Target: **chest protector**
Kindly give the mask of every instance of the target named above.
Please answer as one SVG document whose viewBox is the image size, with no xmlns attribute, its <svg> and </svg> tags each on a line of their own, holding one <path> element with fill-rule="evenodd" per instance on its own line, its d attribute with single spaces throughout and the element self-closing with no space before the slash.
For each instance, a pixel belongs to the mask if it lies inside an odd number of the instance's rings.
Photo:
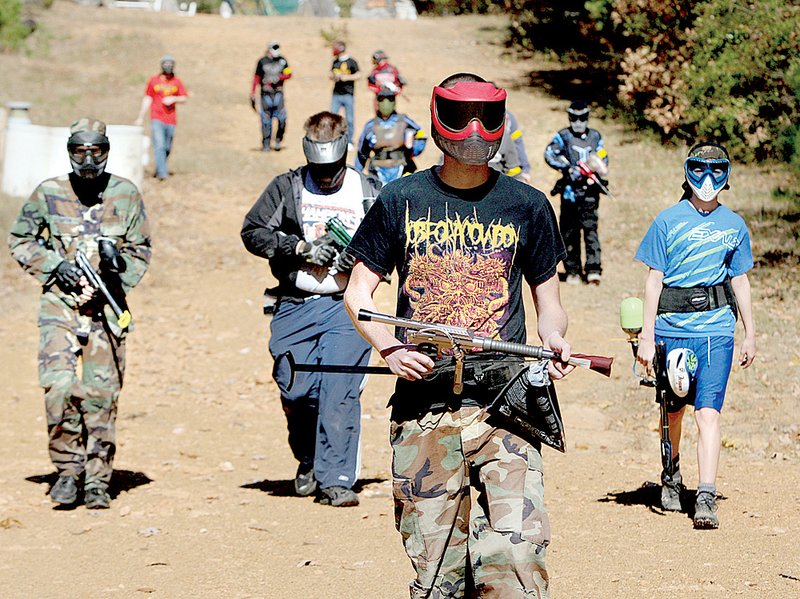
<svg viewBox="0 0 800 599">
<path fill-rule="evenodd" d="M 374 146 L 375 155 L 371 161 L 372 165 L 379 167 L 384 167 L 395 166 L 405 164 L 405 140 L 406 122 L 402 115 L 398 115 L 399 117 L 396 123 L 392 127 L 383 126 L 383 123 L 377 123 L 373 130 L 376 140 Z"/>
<path fill-rule="evenodd" d="M 262 62 L 263 75 L 262 80 L 262 91 L 267 92 L 279 89 L 282 84 L 280 76 L 284 69 L 284 64 L 282 60 L 266 60 Z"/>
</svg>

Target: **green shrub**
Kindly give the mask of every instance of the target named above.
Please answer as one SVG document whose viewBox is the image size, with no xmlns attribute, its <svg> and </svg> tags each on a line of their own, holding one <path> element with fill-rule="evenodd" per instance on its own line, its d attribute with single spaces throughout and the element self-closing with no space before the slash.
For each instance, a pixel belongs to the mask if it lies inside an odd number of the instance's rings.
<svg viewBox="0 0 800 599">
<path fill-rule="evenodd" d="M 13 50 L 19 47 L 22 41 L 31 33 L 32 29 L 29 25 L 23 24 L 22 19 L 22 4 L 21 0 L 0 0 L 0 50 Z"/>
</svg>

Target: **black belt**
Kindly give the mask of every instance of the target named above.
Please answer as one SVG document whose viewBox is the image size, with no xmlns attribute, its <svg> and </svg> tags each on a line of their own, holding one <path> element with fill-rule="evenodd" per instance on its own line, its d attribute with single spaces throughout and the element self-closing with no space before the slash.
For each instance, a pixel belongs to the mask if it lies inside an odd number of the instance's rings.
<svg viewBox="0 0 800 599">
<path fill-rule="evenodd" d="M 421 381 L 410 381 L 399 379 L 394 393 L 389 402 L 393 409 L 392 420 L 399 421 L 418 418 L 421 414 L 455 410 L 463 406 L 487 406 L 524 365 L 522 360 L 498 354 L 496 359 L 490 359 L 486 356 L 471 360 L 469 354 L 466 358 L 463 369 L 464 390 L 458 395 L 453 394 L 454 365 L 449 360 L 445 363 L 438 361 L 432 374 Z"/>
<path fill-rule="evenodd" d="M 722 283 L 708 287 L 700 287 L 680 288 L 664 286 L 660 293 L 657 314 L 670 313 L 676 313 L 697 312 L 713 310 L 729 305 L 736 317 L 737 313 L 736 301 L 728 278 Z"/>
</svg>

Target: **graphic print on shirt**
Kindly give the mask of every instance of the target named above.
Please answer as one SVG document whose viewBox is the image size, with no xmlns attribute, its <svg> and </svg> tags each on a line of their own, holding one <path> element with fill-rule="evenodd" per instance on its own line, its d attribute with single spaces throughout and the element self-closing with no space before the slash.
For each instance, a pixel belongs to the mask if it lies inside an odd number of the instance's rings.
<svg viewBox="0 0 800 599">
<path fill-rule="evenodd" d="M 675 225 L 667 235 L 667 251 L 670 267 L 665 274 L 664 284 L 675 287 L 692 287 L 713 281 L 712 285 L 726 279 L 728 265 L 727 254 L 736 249 L 740 242 L 736 228 L 716 229 L 715 221 L 703 222 L 681 233 L 689 224 L 686 220 Z"/>
<path fill-rule="evenodd" d="M 445 205 L 445 220 L 431 220 L 430 213 L 413 220 L 407 204 L 405 219 L 407 266 L 408 270 L 402 291 L 409 299 L 414 319 L 470 328 L 483 336 L 496 337 L 508 318 L 509 290 L 509 277 L 519 242 L 519 229 L 498 219 L 487 223 L 479 222 L 476 211 L 465 216 L 458 213 L 451 213 Z"/>
</svg>

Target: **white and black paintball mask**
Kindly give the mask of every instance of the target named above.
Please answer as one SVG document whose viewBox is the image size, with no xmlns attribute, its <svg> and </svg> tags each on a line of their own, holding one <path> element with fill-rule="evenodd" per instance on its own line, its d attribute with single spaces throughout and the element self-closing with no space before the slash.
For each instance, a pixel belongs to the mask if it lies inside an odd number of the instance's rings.
<svg viewBox="0 0 800 599">
<path fill-rule="evenodd" d="M 110 145 L 106 133 L 106 124 L 93 118 L 84 117 L 73 123 L 70 128 L 70 136 L 67 142 L 67 148 L 71 165 L 74 173 L 83 179 L 96 179 L 104 172 L 107 162 Z"/>
<path fill-rule="evenodd" d="M 584 101 L 579 100 L 571 103 L 567 109 L 567 112 L 572 132 L 581 136 L 588 129 L 589 107 Z"/>
<path fill-rule="evenodd" d="M 346 164 L 348 144 L 347 136 L 343 134 L 331 141 L 318 141 L 305 136 L 303 140 L 303 149 L 308 165 L 309 173 L 320 189 L 326 191 L 337 189 L 342 184 L 346 171 Z"/>
</svg>

